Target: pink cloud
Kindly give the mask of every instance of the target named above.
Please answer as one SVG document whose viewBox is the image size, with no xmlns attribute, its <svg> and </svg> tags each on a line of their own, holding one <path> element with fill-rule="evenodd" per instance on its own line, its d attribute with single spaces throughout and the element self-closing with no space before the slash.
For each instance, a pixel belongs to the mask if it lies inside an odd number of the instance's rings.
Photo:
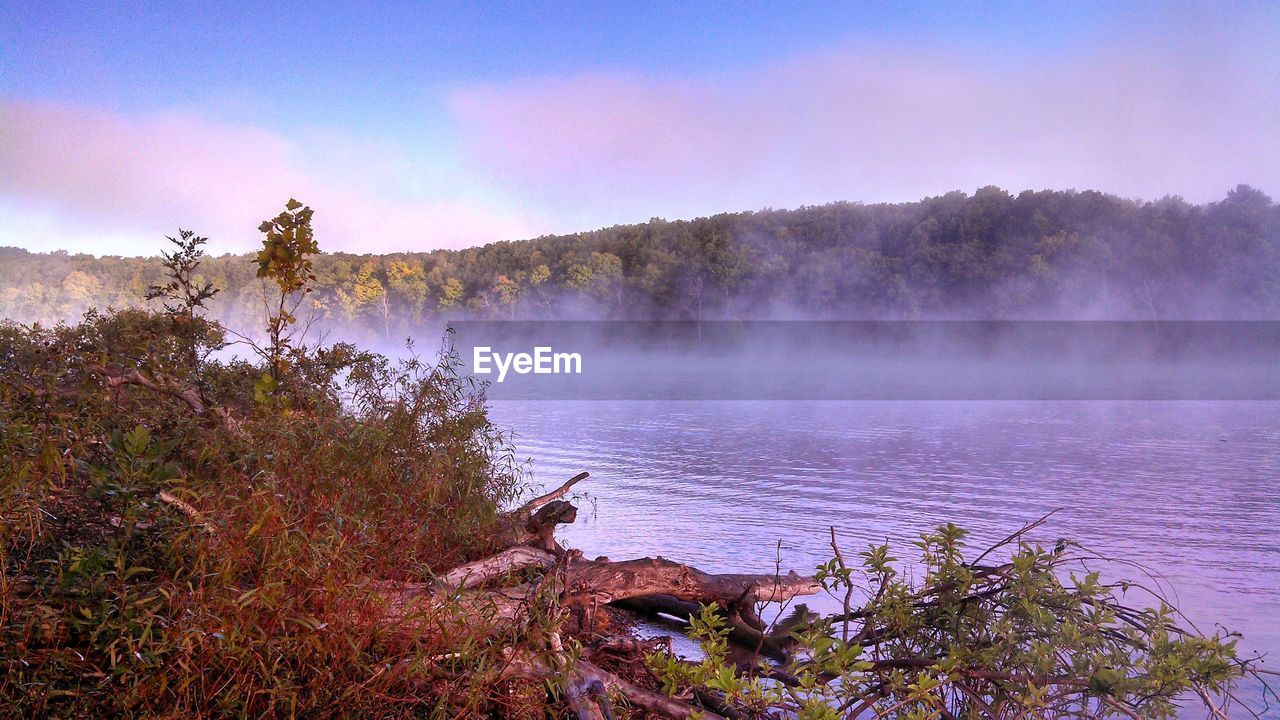
<svg viewBox="0 0 1280 720">
<path fill-rule="evenodd" d="M 712 175 L 713 179 L 727 180 L 753 164 L 749 155 L 740 152 L 747 123 L 735 124 L 733 135 L 720 133 L 733 106 L 717 89 L 693 82 L 659 82 L 635 76 L 584 75 L 570 78 L 549 78 L 497 87 L 482 87 L 460 92 L 451 101 L 462 134 L 487 165 L 516 179 L 531 175 L 546 175 L 560 180 L 582 176 L 583 170 L 621 177 L 636 174 L 651 179 L 671 172 L 696 171 Z"/>
<path fill-rule="evenodd" d="M 536 218 L 486 202 L 444 194 L 425 198 L 394 192 L 405 170 L 394 149 L 331 133 L 317 133 L 301 142 L 260 128 L 220 123 L 183 113 L 122 115 L 95 108 L 16 101 L 0 101 L 0 190 L 10 211 L 57 218 L 57 226 L 70 235 L 134 233 L 151 238 L 182 225 L 214 237 L 215 251 L 247 249 L 257 243 L 256 224 L 277 211 L 288 197 L 297 197 L 317 208 L 316 224 L 323 248 L 374 251 L 460 247 L 533 234 L 540 224 Z M 91 248 L 100 252 L 151 252 L 153 248 L 103 248 Z"/>
<path fill-rule="evenodd" d="M 1010 188 L 1095 188 L 1130 196 L 1181 194 L 1193 200 L 1217 199 L 1237 183 L 1250 183 L 1274 193 L 1280 190 L 1280 167 L 1273 150 L 1280 145 L 1280 80 L 1273 57 L 1234 33 L 1206 33 L 1202 38 L 1143 46 L 1130 38 L 1125 52 L 1102 46 L 1082 55 L 1046 58 L 1020 66 L 963 54 L 874 48 L 799 58 L 731 77 L 668 80 L 628 75 L 580 75 L 464 89 L 455 93 L 450 106 L 468 157 L 482 173 L 525 190 L 562 213 L 588 207 L 584 222 L 609 222 L 838 200 L 907 200 L 942 192 L 997 184 Z"/>
</svg>

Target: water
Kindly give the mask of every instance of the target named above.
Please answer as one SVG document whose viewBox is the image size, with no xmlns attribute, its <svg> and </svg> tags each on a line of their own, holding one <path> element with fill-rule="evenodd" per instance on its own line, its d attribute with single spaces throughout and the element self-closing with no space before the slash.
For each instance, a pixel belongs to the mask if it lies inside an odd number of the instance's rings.
<svg viewBox="0 0 1280 720">
<path fill-rule="evenodd" d="M 562 537 L 590 557 L 605 555 L 615 559 L 658 554 L 714 572 L 772 572 L 779 541 L 783 570 L 807 572 L 830 556 L 828 527 L 835 526 L 846 552 L 889 540 L 905 557 L 916 534 L 948 520 L 973 531 L 972 544 L 985 546 L 1050 511 L 1061 509 L 1034 537 L 1049 543 L 1068 536 L 1100 552 L 1140 562 L 1163 579 L 1171 600 L 1206 631 L 1218 623 L 1243 634 L 1242 651 L 1278 652 L 1280 643 L 1280 402 L 525 402 L 494 402 L 493 419 L 516 432 L 519 455 L 530 458 L 535 480 L 551 487 L 583 469 L 592 473 L 578 522 L 562 531 Z M 819 599 L 809 605 L 833 610 L 835 600 Z"/>
</svg>

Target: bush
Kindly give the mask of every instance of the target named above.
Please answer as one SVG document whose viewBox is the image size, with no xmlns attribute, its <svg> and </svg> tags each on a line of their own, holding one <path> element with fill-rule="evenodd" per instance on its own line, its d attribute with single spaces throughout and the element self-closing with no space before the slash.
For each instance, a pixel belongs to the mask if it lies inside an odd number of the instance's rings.
<svg viewBox="0 0 1280 720">
<path fill-rule="evenodd" d="M 920 579 L 903 574 L 887 545 L 868 547 L 857 565 L 847 565 L 832 531 L 833 559 L 818 569 L 817 579 L 844 602 L 844 611 L 833 618 L 812 618 L 803 613 L 790 636 L 792 660 L 753 677 L 739 677 L 727 640 L 730 629 L 715 608 L 705 608 L 690 624 L 706 657 L 693 665 L 659 654 L 650 663 L 669 689 L 691 686 L 714 694 L 722 705 L 750 713 L 788 707 L 799 720 L 836 720 L 847 717 L 950 718 L 1176 717 L 1180 697 L 1198 691 L 1204 698 L 1230 696 L 1236 682 L 1250 670 L 1251 662 L 1236 656 L 1236 638 L 1223 631 L 1208 638 L 1180 627 L 1176 611 L 1152 592 L 1128 582 L 1105 582 L 1089 567 L 1103 559 L 1066 540 L 1046 549 L 1025 540 L 1025 533 L 1042 520 L 966 561 L 963 529 L 947 524 L 919 537 Z M 1134 608 L 1125 596 L 1150 592 L 1158 602 L 1153 609 Z"/>
<path fill-rule="evenodd" d="M 0 324 L 0 437 L 0 554 L 4 569 L 0 625 L 0 706 L 13 716 L 421 714 L 445 699 L 401 673 L 394 680 L 386 670 L 470 647 L 470 638 L 425 635 L 410 645 L 378 626 L 367 585 L 378 580 L 428 580 L 432 574 L 494 550 L 497 509 L 520 492 L 521 474 L 503 437 L 488 423 L 481 398 L 455 375 L 455 359 L 443 352 L 433 363 L 415 357 L 398 363 L 341 345 L 312 355 L 294 367 L 287 410 L 250 401 L 260 369 L 244 362 L 203 360 L 192 369 L 187 334 L 175 332 L 171 315 L 131 311 L 88 314 L 79 325 L 44 328 Z M 200 378 L 199 413 L 180 393 Z M 208 408 L 233 408 L 237 421 L 224 422 Z M 150 386 L 119 380 L 134 369 Z M 471 652 L 491 651 L 479 641 Z"/>
</svg>

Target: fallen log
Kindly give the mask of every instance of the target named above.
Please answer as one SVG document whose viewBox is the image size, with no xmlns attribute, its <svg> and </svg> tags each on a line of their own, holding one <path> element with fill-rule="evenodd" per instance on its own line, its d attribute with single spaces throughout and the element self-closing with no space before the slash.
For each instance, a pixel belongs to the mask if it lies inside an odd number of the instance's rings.
<svg viewBox="0 0 1280 720">
<path fill-rule="evenodd" d="M 523 525 L 525 533 L 520 539 L 522 544 L 560 553 L 564 551 L 553 538 L 557 525 L 574 523 L 577 516 L 577 508 L 571 503 L 561 500 L 553 500 L 536 511 Z"/>
<path fill-rule="evenodd" d="M 792 642 L 790 635 L 793 628 L 818 617 L 802 604 L 797 606 L 790 615 L 775 626 L 762 631 L 740 618 L 725 612 L 720 613 L 729 628 L 728 639 L 743 649 L 779 662 L 789 661 Z M 702 605 L 665 594 L 639 597 L 614 602 L 613 606 L 641 615 L 651 617 L 665 615 L 687 623 L 702 612 Z M 747 664 L 754 665 L 748 658 Z"/>
<path fill-rule="evenodd" d="M 823 586 L 811 577 L 794 574 L 715 574 L 660 557 L 613 562 L 605 558 L 585 561 L 577 551 L 566 551 L 553 540 L 556 526 L 576 520 L 577 508 L 561 498 L 588 474 L 584 473 L 503 516 L 502 539 L 512 546 L 492 556 L 457 566 L 429 583 L 377 583 L 372 589 L 382 601 L 382 622 L 409 634 L 431 626 L 434 618 L 468 617 L 470 633 L 487 625 L 496 636 L 522 624 L 532 609 L 549 596 L 558 599 L 558 608 L 589 610 L 610 604 L 663 612 L 687 619 L 703 605 L 717 604 L 729 621 L 735 643 L 778 660 L 786 659 L 785 642 L 762 631 L 756 605 L 819 593 Z M 565 701 L 580 720 L 599 720 L 612 717 L 607 692 L 612 692 L 652 714 L 679 719 L 698 717 L 724 719 L 723 715 L 644 688 L 608 672 L 583 657 L 562 665 L 563 652 L 552 652 L 547 658 L 526 649 L 505 648 L 507 677 L 541 681 L 554 678 L 563 690 Z M 492 585 L 530 568 L 543 572 L 542 578 L 507 587 Z M 643 641 L 621 642 L 605 639 L 599 646 L 651 650 Z M 716 698 L 708 696 L 702 704 L 716 705 Z"/>
<path fill-rule="evenodd" d="M 798 575 L 794 571 L 785 575 L 755 574 L 712 574 L 660 557 L 615 562 L 572 559 L 567 563 L 564 597 L 568 600 L 589 600 L 601 604 L 654 595 L 670 595 L 685 601 L 704 604 L 716 603 L 729 610 L 740 604 L 766 602 L 783 602 L 798 596 L 814 595 L 822 591 L 822 585 L 811 577 Z"/>
<path fill-rule="evenodd" d="M 641 655 L 646 655 L 661 651 L 671 653 L 671 638 L 666 636 L 645 639 L 624 635 L 602 637 L 592 642 L 591 649 L 593 653 L 603 653 Z"/>
<path fill-rule="evenodd" d="M 686 603 L 718 605 L 746 632 L 754 630 L 754 638 L 764 637 L 755 605 L 765 602 L 783 602 L 797 596 L 817 594 L 823 586 L 811 577 L 794 574 L 712 574 L 660 557 L 613 562 L 606 559 L 583 560 L 578 552 L 567 553 L 553 541 L 556 526 L 576 520 L 576 506 L 559 499 L 590 474 L 582 472 L 555 489 L 528 502 L 503 516 L 503 540 L 512 547 L 495 555 L 451 569 L 433 583 L 379 583 L 375 591 L 386 599 L 388 619 L 402 619 L 446 598 L 505 621 L 517 616 L 534 587 L 528 585 L 478 591 L 472 590 L 522 568 L 537 567 L 547 572 L 561 559 L 565 566 L 563 577 L 549 579 L 563 606 L 592 607 L 649 596 L 670 596 Z"/>
<path fill-rule="evenodd" d="M 697 602 L 685 601 L 669 594 L 657 594 L 615 601 L 613 606 L 641 615 L 652 617 L 663 614 L 685 622 L 700 612 L 701 607 Z"/>
<path fill-rule="evenodd" d="M 583 480 L 588 478 L 590 474 L 584 471 L 576 475 L 554 490 L 529 501 L 512 513 L 513 515 L 527 517 L 540 507 L 567 494 L 572 487 Z"/>
<path fill-rule="evenodd" d="M 503 551 L 493 556 L 461 565 L 450 570 L 437 578 L 437 583 L 445 588 L 467 589 L 476 588 L 496 579 L 507 577 L 520 570 L 531 568 L 537 568 L 545 572 L 555 565 L 557 561 L 553 554 L 545 550 L 527 546 L 516 546 Z"/>
<path fill-rule="evenodd" d="M 644 558 L 619 562 L 575 560 L 569 555 L 564 578 L 546 578 L 564 606 L 595 606 L 652 595 L 668 595 L 687 602 L 719 605 L 726 609 L 742 602 L 782 602 L 797 596 L 817 594 L 822 588 L 815 580 L 792 573 L 783 576 L 744 574 L 712 574 L 662 558 Z M 453 578 L 450 582 L 382 583 L 372 586 L 373 590 L 387 600 L 386 616 L 393 621 L 446 601 L 456 602 L 476 611 L 484 611 L 497 619 L 515 618 L 535 587 L 529 584 L 478 591 L 468 591 L 519 567 L 551 567 L 556 562 L 552 553 L 533 548 L 511 548 L 497 555 L 452 569 L 441 578 Z"/>
<path fill-rule="evenodd" d="M 558 553 L 564 552 L 554 540 L 555 528 L 561 524 L 571 524 L 576 520 L 577 508 L 570 503 L 559 499 L 569 492 L 575 484 L 589 477 L 589 473 L 583 471 L 554 490 L 531 500 L 515 510 L 504 514 L 500 523 L 500 537 L 502 544 L 511 546 L 526 545 Z"/>
<path fill-rule="evenodd" d="M 615 601 L 613 606 L 644 616 L 651 617 L 666 615 L 687 624 L 702 613 L 702 605 L 695 602 L 685 601 L 671 595 L 662 594 Z M 723 610 L 720 614 L 724 619 L 729 629 L 728 639 L 741 648 L 779 662 L 787 661 L 788 656 L 783 643 L 776 641 L 773 637 L 745 624 L 736 618 L 730 617 Z"/>
</svg>

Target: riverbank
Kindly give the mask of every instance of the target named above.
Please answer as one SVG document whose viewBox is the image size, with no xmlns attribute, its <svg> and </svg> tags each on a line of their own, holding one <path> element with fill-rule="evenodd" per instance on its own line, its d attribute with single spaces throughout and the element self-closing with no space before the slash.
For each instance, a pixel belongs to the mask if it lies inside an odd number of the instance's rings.
<svg viewBox="0 0 1280 720">
<path fill-rule="evenodd" d="M 587 558 L 556 540 L 555 528 L 576 521 L 579 510 L 568 498 L 585 473 L 536 498 L 506 436 L 491 423 L 483 396 L 472 391 L 450 355 L 397 362 L 347 346 L 291 351 L 272 366 L 210 359 L 223 330 L 188 316 L 123 310 L 52 329 L 0 324 L 0 454 L 5 462 L 0 515 L 4 599 L 0 607 L 0 706 L 11 717 L 421 716 L 518 718 L 570 712 L 580 717 L 757 717 L 780 711 L 811 717 L 895 717 L 936 710 L 1001 717 L 1054 716 L 1058 713 L 1169 715 L 1186 690 L 1219 698 L 1257 666 L 1226 635 L 1192 633 L 1170 607 L 1145 612 L 1118 586 L 1089 573 L 1092 554 L 1068 541 L 1044 548 L 1017 532 L 987 547 L 969 544 L 965 530 L 945 523 L 906 545 L 857 551 L 830 534 L 830 556 L 813 572 L 776 564 L 762 572 L 709 572 L 658 557 Z M 631 635 L 625 609 L 683 617 L 702 654 L 693 661 Z M 811 613 L 798 602 L 822 592 L 838 600 L 839 612 Z"/>
</svg>

